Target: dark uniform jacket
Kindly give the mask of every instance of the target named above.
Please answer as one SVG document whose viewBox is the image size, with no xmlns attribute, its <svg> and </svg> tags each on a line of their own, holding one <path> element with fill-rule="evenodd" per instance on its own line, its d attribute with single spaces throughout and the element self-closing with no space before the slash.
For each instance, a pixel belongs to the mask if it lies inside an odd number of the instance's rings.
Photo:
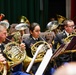
<svg viewBox="0 0 76 75">
<path fill-rule="evenodd" d="M 32 45 L 39 41 L 43 41 L 43 38 L 39 37 L 37 40 L 32 37 L 32 35 L 31 35 L 25 40 L 23 40 L 23 44 L 24 42 L 26 46 L 26 52 L 28 56 L 33 58 L 33 56 L 31 50 L 31 46 L 34 46 Z M 34 63 L 31 69 L 33 74 L 35 74 L 35 73 L 37 70 L 40 64 L 40 62 L 36 62 L 38 63 Z"/>
<path fill-rule="evenodd" d="M 67 62 L 74 61 L 73 59 L 73 55 L 70 51 L 69 53 L 64 53 L 56 57 L 55 60 L 58 67 L 63 64 Z M 64 45 L 61 50 L 63 50 L 64 46 L 65 48 L 64 41 L 62 39 L 66 38 L 67 36 L 64 30 L 62 33 L 56 35 L 56 38 L 54 40 L 53 50 L 56 50 L 57 46 L 58 43 L 62 45 Z M 69 50 L 70 49 L 71 51 L 72 47 L 71 49 L 72 44 L 71 43 L 68 49 L 68 47 L 64 50 Z M 57 50 L 58 50 L 58 49 L 57 48 Z"/>
<path fill-rule="evenodd" d="M 63 39 L 67 37 L 67 33 L 66 35 L 65 31 L 62 32 L 56 35 L 55 39 L 54 37 L 54 42 L 53 49 L 57 49 L 57 44 L 61 44 L 59 45 L 63 44 L 64 44 L 64 43 Z"/>
<path fill-rule="evenodd" d="M 42 41 L 44 39 L 40 37 L 36 40 L 30 35 L 28 38 L 28 39 L 25 40 L 24 38 L 23 43 L 25 43 L 26 47 L 26 52 L 28 56 L 33 57 L 32 53 L 31 52 L 31 46 L 34 46 L 32 45 L 39 41 Z"/>
</svg>

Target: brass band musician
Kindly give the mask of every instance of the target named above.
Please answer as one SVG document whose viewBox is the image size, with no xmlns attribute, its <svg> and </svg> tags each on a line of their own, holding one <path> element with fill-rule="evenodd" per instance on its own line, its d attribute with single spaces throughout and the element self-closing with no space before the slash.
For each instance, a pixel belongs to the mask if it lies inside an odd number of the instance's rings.
<svg viewBox="0 0 76 75">
<path fill-rule="evenodd" d="M 8 63 L 5 56 L 4 55 L 3 51 L 5 47 L 4 46 L 3 42 L 4 42 L 7 36 L 7 30 L 8 26 L 7 23 L 3 22 L 0 22 L 0 64 L 1 62 L 6 65 Z M 12 70 L 10 70 L 12 74 L 10 75 L 31 75 L 23 72 L 22 71 L 22 63 L 21 63 L 17 65 L 12 68 Z M 9 64 L 9 66 L 10 66 L 10 65 Z"/>
<path fill-rule="evenodd" d="M 63 22 L 64 28 L 64 30 L 60 33 L 57 34 L 54 40 L 54 42 L 53 49 L 57 49 L 57 45 L 60 44 L 60 45 L 64 43 L 64 39 L 70 35 L 71 34 L 73 34 L 75 26 L 74 22 L 71 20 L 66 20 Z"/>
</svg>

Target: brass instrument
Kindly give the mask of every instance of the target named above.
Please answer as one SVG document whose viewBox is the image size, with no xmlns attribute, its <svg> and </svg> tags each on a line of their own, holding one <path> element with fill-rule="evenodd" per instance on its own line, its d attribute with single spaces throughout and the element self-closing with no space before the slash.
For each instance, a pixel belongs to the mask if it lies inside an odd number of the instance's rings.
<svg viewBox="0 0 76 75">
<path fill-rule="evenodd" d="M 63 43 L 66 44 L 70 42 L 75 35 L 76 37 L 76 33 L 73 33 L 71 34 L 67 37 L 62 39 Z M 60 46 L 60 45 L 58 42 L 57 46 L 57 50 Z"/>
<path fill-rule="evenodd" d="M 39 46 L 43 44 L 43 45 L 38 53 L 38 56 L 37 54 L 35 61 L 34 59 L 34 63 L 41 62 L 44 56 L 44 55 L 49 48 L 50 50 L 50 46 L 47 42 L 43 41 L 38 41 L 40 42 L 36 42 L 31 48 L 31 49 L 33 56 L 35 55 L 36 51 L 39 47 Z M 32 60 L 32 58 L 26 55 L 26 56 L 23 62 L 24 62 L 24 68 L 25 68 L 29 65 Z"/>
<path fill-rule="evenodd" d="M 52 21 L 47 24 L 47 29 L 50 31 L 55 30 L 58 26 L 58 21 Z"/>
<path fill-rule="evenodd" d="M 15 26 L 16 31 L 17 30 L 23 30 L 28 28 L 28 24 L 26 23 L 21 23 Z"/>
<path fill-rule="evenodd" d="M 22 62 L 25 58 L 26 53 L 25 50 L 26 49 L 21 49 L 21 48 L 18 43 L 14 42 L 11 42 L 7 44 L 6 43 L 5 47 L 4 51 L 3 51 L 6 56 L 7 60 L 6 60 L 8 64 L 9 68 L 13 67 L 17 65 Z M 7 65 L 4 65 L 4 64 L 0 62 L 0 66 L 2 66 L 2 68 L 0 68 L 0 72 L 2 72 L 4 68 L 4 72 L 2 74 L 5 72 L 6 72 L 5 74 L 3 75 L 8 75 L 6 74 L 7 72 L 7 68 L 6 69 Z"/>
<path fill-rule="evenodd" d="M 38 42 L 37 42 L 31 47 L 32 55 L 34 55 L 36 51 L 39 46 L 39 45 L 44 44 L 44 45 L 39 52 L 36 58 L 36 59 L 43 58 L 47 50 L 50 49 L 50 45 L 46 42 L 44 41 L 40 41 Z"/>
<path fill-rule="evenodd" d="M 54 66 L 57 66 L 56 61 L 57 58 L 58 60 L 58 56 L 63 54 L 72 53 L 76 52 L 76 42 L 75 44 L 76 38 L 76 33 L 74 33 L 64 39 L 64 44 L 60 45 L 60 46 L 54 53 L 51 59 L 51 62 L 55 63 L 54 64 Z"/>
<path fill-rule="evenodd" d="M 57 15 L 57 19 L 59 24 L 62 25 L 63 21 L 67 19 L 68 18 L 63 17 L 65 16 Z"/>
<path fill-rule="evenodd" d="M 76 33 L 72 33 L 74 34 L 71 34 L 67 37 L 63 39 L 63 41 L 65 44 L 70 42 L 75 35 L 76 37 Z"/>
<path fill-rule="evenodd" d="M 20 23 L 28 23 L 26 24 L 30 25 L 30 23 L 28 19 L 26 18 L 28 17 L 22 16 L 20 18 Z"/>
<path fill-rule="evenodd" d="M 31 47 L 32 54 L 34 55 L 31 62 L 30 63 L 26 71 L 27 72 L 29 72 L 30 71 L 32 66 L 35 62 L 35 59 L 39 59 L 43 58 L 44 55 L 47 51 L 48 50 L 50 49 L 50 45 L 46 42 L 44 41 L 40 41 L 36 43 Z"/>
</svg>

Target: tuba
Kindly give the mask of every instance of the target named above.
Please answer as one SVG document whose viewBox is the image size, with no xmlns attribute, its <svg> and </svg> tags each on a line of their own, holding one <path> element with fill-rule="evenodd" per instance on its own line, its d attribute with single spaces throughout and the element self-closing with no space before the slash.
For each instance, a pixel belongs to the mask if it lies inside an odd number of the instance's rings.
<svg viewBox="0 0 76 75">
<path fill-rule="evenodd" d="M 22 49 L 19 45 L 19 44 L 15 42 L 11 42 L 5 45 L 5 48 L 3 52 L 5 54 L 7 60 L 6 61 L 7 61 L 8 66 L 3 64 L 2 62 L 0 62 L 0 66 L 2 67 L 0 68 L 0 73 L 2 73 L 2 75 L 7 75 L 7 68 L 11 68 L 19 64 L 25 59 L 25 56 L 26 56 L 26 52 L 25 52 L 25 49 Z M 3 72 L 3 73 L 2 73 Z"/>
</svg>

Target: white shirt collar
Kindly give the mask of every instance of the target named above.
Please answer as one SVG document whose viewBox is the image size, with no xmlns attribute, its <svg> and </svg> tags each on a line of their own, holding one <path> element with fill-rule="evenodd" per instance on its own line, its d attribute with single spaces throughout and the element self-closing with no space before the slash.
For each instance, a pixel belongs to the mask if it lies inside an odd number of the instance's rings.
<svg viewBox="0 0 76 75">
<path fill-rule="evenodd" d="M 35 40 L 38 40 L 38 38 L 31 37 Z"/>
<path fill-rule="evenodd" d="M 69 33 L 65 31 L 66 35 L 69 36 Z"/>
</svg>

